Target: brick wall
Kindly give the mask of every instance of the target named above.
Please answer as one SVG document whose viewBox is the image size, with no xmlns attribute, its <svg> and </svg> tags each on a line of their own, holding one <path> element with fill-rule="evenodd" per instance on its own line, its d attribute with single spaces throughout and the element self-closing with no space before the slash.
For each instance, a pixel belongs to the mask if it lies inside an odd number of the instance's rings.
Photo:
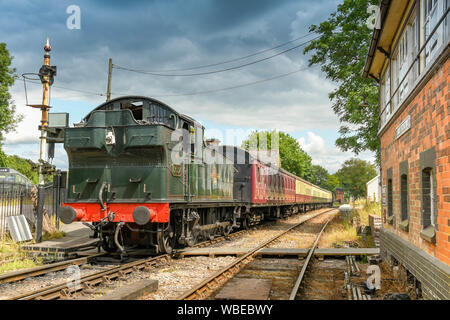
<svg viewBox="0 0 450 320">
<path fill-rule="evenodd" d="M 391 257 L 393 257 L 419 280 L 421 284 L 423 299 L 435 299 L 450 300 L 450 266 L 445 264 L 406 241 L 399 236 L 383 228 L 380 233 L 381 241 L 380 254 L 384 259 L 391 263 Z"/>
<path fill-rule="evenodd" d="M 380 134 L 381 152 L 383 197 L 385 198 L 382 209 L 387 211 L 387 186 L 388 170 L 392 170 L 394 222 L 383 225 L 386 229 L 446 264 L 450 266 L 450 138 L 450 109 L 449 102 L 450 98 L 449 87 L 450 60 L 447 60 L 437 68 L 433 75 L 413 99 L 393 122 Z M 421 176 L 424 159 L 430 159 L 429 154 L 423 153 L 432 148 L 435 177 L 435 186 L 437 213 L 436 230 L 436 239 L 435 243 L 424 240 L 420 235 L 423 229 L 421 180 Z M 405 231 L 400 228 L 401 216 L 400 185 L 400 173 L 406 169 L 408 176 L 408 190 L 409 230 Z M 396 140 L 396 129 L 409 114 L 412 127 Z"/>
<path fill-rule="evenodd" d="M 370 214 L 369 217 L 369 223 L 371 231 L 371 235 L 373 240 L 376 247 L 380 247 L 380 239 L 379 241 L 380 235 L 380 230 L 382 226 L 382 220 L 380 216 L 375 216 L 377 215 Z"/>
</svg>

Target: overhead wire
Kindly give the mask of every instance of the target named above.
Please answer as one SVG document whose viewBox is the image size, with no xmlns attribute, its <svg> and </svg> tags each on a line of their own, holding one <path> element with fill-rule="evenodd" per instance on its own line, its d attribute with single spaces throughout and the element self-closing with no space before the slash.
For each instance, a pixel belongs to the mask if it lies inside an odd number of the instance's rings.
<svg viewBox="0 0 450 320">
<path fill-rule="evenodd" d="M 315 33 L 316 32 L 310 32 L 306 34 L 289 41 L 279 44 L 273 47 L 269 48 L 250 54 L 240 57 L 211 64 L 204 65 L 184 68 L 175 69 L 153 70 L 149 70 L 146 72 L 156 72 L 154 73 L 167 72 L 187 71 L 206 68 L 230 63 L 242 60 L 276 49 L 305 38 Z"/>
<path fill-rule="evenodd" d="M 62 86 L 56 85 L 52 85 L 51 88 L 57 88 L 65 90 L 83 93 L 92 95 L 105 96 L 107 95 L 104 93 L 102 93 L 91 91 L 79 89 L 70 88 Z M 40 80 L 32 80 L 26 79 L 25 82 L 38 85 L 42 85 L 41 84 Z"/>
<path fill-rule="evenodd" d="M 223 88 L 208 90 L 188 93 L 174 94 L 150 95 L 153 97 L 170 97 L 189 96 L 206 94 L 229 90 L 236 89 L 253 85 L 282 78 L 299 72 L 304 71 L 314 67 L 305 67 L 286 73 L 282 74 L 272 77 L 263 79 L 256 81 L 251 82 L 233 86 Z M 123 93 L 113 92 L 110 94 L 119 95 L 126 95 Z"/>
<path fill-rule="evenodd" d="M 220 70 L 190 74 L 181 74 L 177 75 L 165 74 L 160 74 L 113 65 L 113 68 L 140 73 L 162 76 L 189 76 L 209 74 L 223 72 L 240 68 L 270 59 L 300 47 L 318 38 L 317 37 L 270 56 L 244 64 Z M 176 94 L 164 94 L 152 95 L 152 97 L 167 97 L 188 96 L 199 95 L 218 92 L 241 88 L 265 82 L 274 80 L 294 74 L 308 69 L 310 67 L 305 67 L 297 70 L 282 74 L 272 77 L 251 82 L 233 86 L 209 90 Z M 240 60 L 266 52 L 267 52 L 304 38 L 314 33 L 311 33 L 267 49 L 242 57 L 209 65 L 195 67 L 183 69 L 173 69 L 178 71 L 187 70 L 198 69 L 211 66 L 219 65 Z M 56 85 L 51 86 L 55 88 L 87 94 L 99 96 L 106 96 L 105 93 L 91 91 L 80 89 L 72 88 Z M 24 79 L 27 83 L 36 84 L 40 84 L 39 79 Z M 116 92 L 111 92 L 111 94 L 118 95 L 130 95 Z"/>
<path fill-rule="evenodd" d="M 126 71 L 156 76 L 167 77 L 172 77 L 181 76 L 179 77 L 192 76 L 205 75 L 219 73 L 233 70 L 241 68 L 261 62 L 265 61 L 293 50 L 305 45 L 319 38 L 319 36 L 314 38 L 307 41 L 301 43 L 295 46 L 277 53 L 267 57 L 243 64 L 223 69 L 203 72 L 186 74 L 166 74 L 147 71 L 120 66 L 113 63 L 113 68 Z"/>
<path fill-rule="evenodd" d="M 164 94 L 150 95 L 153 97 L 167 97 L 190 96 L 199 95 L 212 93 L 231 90 L 258 84 L 274 80 L 288 76 L 314 67 L 305 67 L 290 72 L 267 78 L 255 81 L 233 86 L 215 89 L 194 92 L 175 94 Z M 62 86 L 58 86 L 52 85 L 52 87 L 70 91 L 73 91 L 88 94 L 100 96 L 105 96 L 107 94 L 90 91 L 79 89 L 70 88 Z M 131 95 L 128 93 L 110 92 L 113 95 Z M 39 84 L 41 83 L 34 82 L 29 80 L 25 80 L 29 83 L 35 84 Z"/>
</svg>

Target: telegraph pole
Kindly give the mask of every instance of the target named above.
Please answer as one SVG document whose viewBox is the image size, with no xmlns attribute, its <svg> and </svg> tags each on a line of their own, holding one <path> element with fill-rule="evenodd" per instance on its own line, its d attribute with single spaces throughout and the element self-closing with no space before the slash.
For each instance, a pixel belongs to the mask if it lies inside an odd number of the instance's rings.
<svg viewBox="0 0 450 320">
<path fill-rule="evenodd" d="M 110 99 L 111 93 L 111 89 L 112 71 L 112 58 L 109 58 L 109 66 L 108 77 L 107 92 L 107 96 L 106 101 L 109 101 Z"/>
</svg>

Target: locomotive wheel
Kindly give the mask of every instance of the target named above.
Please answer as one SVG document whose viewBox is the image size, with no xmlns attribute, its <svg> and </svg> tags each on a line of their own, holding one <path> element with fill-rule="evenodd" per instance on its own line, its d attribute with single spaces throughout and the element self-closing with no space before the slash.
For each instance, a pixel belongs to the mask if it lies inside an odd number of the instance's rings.
<svg viewBox="0 0 450 320">
<path fill-rule="evenodd" d="M 171 226 L 169 225 L 170 226 L 166 229 L 162 231 L 158 231 L 157 236 L 157 237 L 159 252 L 164 253 L 171 254 L 175 245 L 175 241 L 176 239 L 175 234 Z"/>
<path fill-rule="evenodd" d="M 222 233 L 224 236 L 228 236 L 232 230 L 232 226 L 230 225 L 226 226 L 225 226 L 222 231 Z"/>
<path fill-rule="evenodd" d="M 187 244 L 188 246 L 192 246 L 196 244 L 197 240 L 196 242 L 196 238 L 189 238 L 191 239 L 187 240 Z"/>
<path fill-rule="evenodd" d="M 241 222 L 241 225 L 242 229 L 248 230 L 250 226 L 250 219 L 247 215 Z"/>
<path fill-rule="evenodd" d="M 114 241 L 114 237 L 109 235 L 106 235 L 102 237 L 102 241 L 101 246 L 106 252 L 110 253 L 117 252 L 118 249 L 117 246 Z"/>
<path fill-rule="evenodd" d="M 193 229 L 195 230 L 191 230 L 190 237 L 187 241 L 187 246 L 193 246 L 198 242 L 200 235 L 200 231 L 199 233 L 198 229 Z"/>
</svg>

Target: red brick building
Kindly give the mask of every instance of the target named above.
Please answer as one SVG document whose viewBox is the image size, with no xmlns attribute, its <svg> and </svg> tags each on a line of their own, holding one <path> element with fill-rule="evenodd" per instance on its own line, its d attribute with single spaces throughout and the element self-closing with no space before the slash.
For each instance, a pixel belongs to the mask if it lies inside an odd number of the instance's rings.
<svg viewBox="0 0 450 320">
<path fill-rule="evenodd" d="M 339 202 L 341 204 L 345 203 L 344 196 L 344 189 L 340 188 L 336 188 L 335 191 L 336 195 L 336 199 L 335 201 Z"/>
<path fill-rule="evenodd" d="M 376 80 L 379 84 L 380 127 L 378 133 L 381 146 L 381 179 L 383 222 L 381 234 L 381 253 L 389 262 L 401 265 L 408 275 L 413 277 L 421 289 L 423 297 L 427 299 L 450 299 L 450 126 L 449 83 L 450 63 L 449 58 L 450 20 L 449 14 L 450 0 L 382 0 L 363 75 Z"/>
</svg>

